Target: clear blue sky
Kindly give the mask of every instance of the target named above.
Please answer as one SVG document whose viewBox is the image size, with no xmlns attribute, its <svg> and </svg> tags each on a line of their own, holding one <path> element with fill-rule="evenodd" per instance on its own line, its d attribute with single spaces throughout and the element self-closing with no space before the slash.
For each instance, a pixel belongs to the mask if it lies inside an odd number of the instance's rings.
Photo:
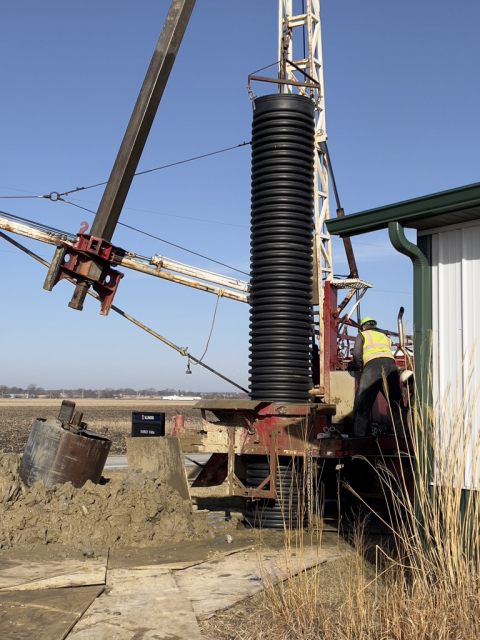
<svg viewBox="0 0 480 640">
<path fill-rule="evenodd" d="M 479 95 L 478 87 L 480 3 L 476 0 L 321 0 L 327 125 L 331 155 L 343 207 L 350 213 L 478 181 Z M 82 2 L 20 0 L 0 3 L 0 140 L 0 197 L 61 192 L 107 180 L 170 3 L 158 0 Z M 101 318 L 96 301 L 88 298 L 83 313 L 68 309 L 72 286 L 63 281 L 50 293 L 42 289 L 46 269 L 4 242 L 0 243 L 0 284 L 2 352 L 1 384 L 25 386 L 32 383 L 51 388 L 168 387 L 184 390 L 235 390 L 197 366 L 187 378 L 185 359 L 113 313 Z M 277 0 L 198 0 L 181 47 L 138 170 L 145 170 L 250 141 L 251 107 L 246 88 L 248 74 L 277 61 Z M 245 147 L 220 155 L 135 178 L 121 221 L 246 272 L 249 268 L 250 149 Z M 126 270 L 114 303 L 175 343 L 200 356 L 208 339 L 216 297 Z M 409 260 L 392 250 L 384 233 L 376 233 L 353 240 L 361 277 L 375 284 L 362 306 L 363 314 L 375 315 L 383 326 L 394 327 L 400 304 L 412 318 L 411 271 Z M 243 386 L 248 386 L 248 305 L 221 299 L 206 362 Z M 1 210 L 75 233 L 83 219 L 91 222 L 92 216 L 73 206 L 34 199 L 0 199 Z M 190 264 L 234 275 L 228 270 L 120 226 L 113 237 L 114 244 L 148 257 L 156 253 Z M 96 210 L 103 190 L 96 187 L 70 198 L 75 204 Z M 335 272 L 346 273 L 341 240 L 334 240 Z M 49 261 L 54 249 L 46 245 L 24 243 Z M 273 86 L 255 86 L 258 94 L 270 92 Z"/>
</svg>

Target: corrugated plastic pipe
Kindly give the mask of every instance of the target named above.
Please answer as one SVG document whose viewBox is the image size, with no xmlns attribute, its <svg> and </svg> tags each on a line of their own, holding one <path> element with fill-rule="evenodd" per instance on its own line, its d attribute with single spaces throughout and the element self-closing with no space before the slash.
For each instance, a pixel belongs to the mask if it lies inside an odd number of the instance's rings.
<svg viewBox="0 0 480 640">
<path fill-rule="evenodd" d="M 314 169 L 314 104 L 309 98 L 297 95 L 275 94 L 255 99 L 252 133 L 251 247 L 250 340 L 250 399 L 295 403 L 308 402 L 311 383 L 312 335 L 312 248 Z"/>
</svg>

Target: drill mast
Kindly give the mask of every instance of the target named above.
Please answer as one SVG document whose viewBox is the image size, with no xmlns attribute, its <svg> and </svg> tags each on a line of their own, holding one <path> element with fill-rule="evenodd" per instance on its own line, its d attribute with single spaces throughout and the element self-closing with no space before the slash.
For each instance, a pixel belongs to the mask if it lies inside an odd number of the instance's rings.
<svg viewBox="0 0 480 640">
<path fill-rule="evenodd" d="M 327 145 L 322 46 L 320 12 L 320 0 L 302 0 L 301 13 L 294 13 L 294 8 L 301 4 L 299 0 L 278 0 L 278 91 L 285 93 L 297 92 L 302 95 L 308 96 L 314 101 L 315 117 L 315 138 L 314 215 L 315 227 L 313 247 L 314 263 L 314 293 L 315 328 L 318 333 L 319 348 L 320 396 L 328 386 L 325 380 L 325 359 L 322 355 L 326 351 L 324 326 L 326 322 L 330 322 L 330 318 L 324 318 L 325 283 L 332 287 L 348 290 L 344 300 L 337 309 L 336 317 L 354 296 L 359 299 L 370 285 L 359 280 L 350 240 L 346 239 L 345 248 L 350 269 L 349 279 L 339 281 L 334 279 L 333 271 L 331 238 L 325 223 L 330 218 L 329 184 L 329 170 L 331 175 Z M 333 185 L 337 201 L 337 216 L 343 214 L 332 177 Z"/>
</svg>

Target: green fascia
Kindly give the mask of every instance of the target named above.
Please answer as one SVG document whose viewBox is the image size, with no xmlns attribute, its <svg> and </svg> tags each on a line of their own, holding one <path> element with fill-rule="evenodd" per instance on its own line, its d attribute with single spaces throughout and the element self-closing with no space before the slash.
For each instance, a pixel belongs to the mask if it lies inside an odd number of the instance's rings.
<svg viewBox="0 0 480 640">
<path fill-rule="evenodd" d="M 340 218 L 328 220 L 326 224 L 330 234 L 342 236 L 352 236 L 387 228 L 390 222 L 396 222 L 400 221 L 403 226 L 407 227 L 420 220 L 431 217 L 473 207 L 480 206 L 480 182 L 470 185 L 393 204 L 353 214 Z"/>
</svg>

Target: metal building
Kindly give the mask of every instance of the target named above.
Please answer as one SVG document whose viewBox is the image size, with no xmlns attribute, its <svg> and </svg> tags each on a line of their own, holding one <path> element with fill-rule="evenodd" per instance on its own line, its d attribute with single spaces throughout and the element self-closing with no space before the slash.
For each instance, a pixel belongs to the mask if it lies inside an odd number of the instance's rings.
<svg viewBox="0 0 480 640">
<path fill-rule="evenodd" d="M 348 237 L 388 228 L 390 240 L 396 249 L 410 258 L 413 264 L 415 377 L 419 396 L 419 405 L 429 417 L 425 419 L 435 430 L 434 468 L 437 479 L 441 477 L 442 465 L 446 459 L 457 455 L 459 472 L 451 480 L 454 486 L 465 489 L 480 489 L 480 412 L 477 399 L 480 387 L 480 298 L 477 293 L 480 289 L 480 183 L 405 201 L 331 220 L 327 223 L 330 234 Z M 412 243 L 405 237 L 404 228 L 417 229 L 417 244 Z"/>
</svg>

